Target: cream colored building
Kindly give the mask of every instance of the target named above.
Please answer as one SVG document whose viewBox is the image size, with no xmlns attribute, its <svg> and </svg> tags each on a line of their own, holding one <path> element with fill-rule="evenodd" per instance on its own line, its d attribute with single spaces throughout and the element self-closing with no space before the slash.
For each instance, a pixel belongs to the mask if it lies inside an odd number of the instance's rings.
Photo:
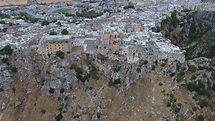
<svg viewBox="0 0 215 121">
<path fill-rule="evenodd" d="M 95 45 L 98 40 L 99 37 L 96 37 L 88 38 L 84 36 L 82 37 L 74 37 L 70 35 L 46 35 L 41 38 L 39 43 L 38 46 L 38 53 L 43 55 L 54 54 L 58 51 L 77 53 L 77 52 L 80 53 L 87 51 L 93 53 L 95 50 Z M 86 40 L 86 44 L 85 42 Z"/>
<path fill-rule="evenodd" d="M 73 36 L 65 35 L 47 35 L 43 37 L 42 37 L 40 41 L 38 50 L 40 54 L 53 54 L 57 51 L 70 52 L 71 50 L 71 43 L 73 38 L 71 37 Z"/>
</svg>

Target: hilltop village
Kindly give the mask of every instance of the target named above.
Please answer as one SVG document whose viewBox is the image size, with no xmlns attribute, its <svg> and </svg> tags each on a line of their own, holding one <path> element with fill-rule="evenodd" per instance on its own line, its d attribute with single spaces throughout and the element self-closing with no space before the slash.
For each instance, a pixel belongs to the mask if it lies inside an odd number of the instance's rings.
<svg viewBox="0 0 215 121">
<path fill-rule="evenodd" d="M 41 0 L 27 0 L 24 5 L 10 5 L 0 7 L 0 105 L 0 121 L 110 121 L 190 121 L 194 120 L 199 121 L 213 121 L 215 118 L 215 59 L 214 55 L 215 31 L 215 4 L 209 0 L 71 0 L 68 2 L 61 2 L 67 0 L 47 0 L 46 3 Z"/>
<path fill-rule="evenodd" d="M 171 44 L 171 40 L 164 37 L 165 33 L 158 33 L 152 29 L 160 24 L 160 21 L 171 15 L 171 11 L 175 11 L 187 9 L 197 9 L 213 10 L 215 6 L 211 3 L 201 3 L 197 1 L 135 1 L 131 2 L 127 1 L 77 1 L 72 4 L 61 3 L 49 4 L 35 4 L 28 6 L 1 7 L 1 12 L 2 18 L 0 26 L 1 31 L 0 42 L 1 49 L 8 44 L 14 45 L 14 48 L 20 49 L 29 48 L 33 48 L 38 49 L 38 52 L 43 55 L 52 54 L 58 51 L 74 53 L 78 48 L 78 53 L 100 53 L 114 60 L 124 60 L 130 63 L 134 63 L 142 59 L 152 60 L 161 59 L 177 60 L 183 63 L 185 59 L 183 50 L 181 50 L 176 46 Z M 62 45 L 58 44 L 56 43 L 61 43 Z"/>
</svg>

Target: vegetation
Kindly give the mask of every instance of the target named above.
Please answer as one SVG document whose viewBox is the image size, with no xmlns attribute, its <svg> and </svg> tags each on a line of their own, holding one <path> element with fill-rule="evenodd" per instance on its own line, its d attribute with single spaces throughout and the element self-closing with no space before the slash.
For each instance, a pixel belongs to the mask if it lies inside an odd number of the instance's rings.
<svg viewBox="0 0 215 121">
<path fill-rule="evenodd" d="M 44 114 L 46 113 L 46 110 L 42 109 L 44 110 L 41 110 L 41 113 Z"/>
<path fill-rule="evenodd" d="M 17 68 L 15 67 L 9 67 L 9 68 L 12 73 L 16 73 L 17 72 Z"/>
<path fill-rule="evenodd" d="M 4 29 L 0 30 L 2 32 L 7 32 L 8 29 L 6 28 L 2 28 Z"/>
<path fill-rule="evenodd" d="M 0 88 L 0 92 L 4 91 L 4 90 L 1 86 Z"/>
<path fill-rule="evenodd" d="M 135 70 L 139 73 L 141 73 L 141 68 L 138 68 Z"/>
<path fill-rule="evenodd" d="M 62 87 L 60 90 L 60 93 L 63 93 L 65 91 Z"/>
<path fill-rule="evenodd" d="M 76 69 L 77 67 L 77 65 L 73 63 L 72 65 L 71 63 L 70 69 Z"/>
<path fill-rule="evenodd" d="M 55 117 L 55 120 L 58 121 L 62 120 L 63 116 L 61 113 L 59 114 Z"/>
<path fill-rule="evenodd" d="M 185 72 L 182 70 L 181 69 L 177 75 L 177 80 L 178 82 L 182 82 L 184 79 Z"/>
<path fill-rule="evenodd" d="M 120 84 L 121 84 L 121 78 L 117 79 L 113 81 L 112 80 L 108 82 L 110 83 L 108 83 L 109 87 L 110 87 Z"/>
<path fill-rule="evenodd" d="M 5 46 L 4 48 L 0 50 L 0 55 L 11 55 L 13 51 L 10 45 Z"/>
<path fill-rule="evenodd" d="M 188 71 L 194 72 L 198 69 L 193 65 L 189 65 L 189 67 Z"/>
<path fill-rule="evenodd" d="M 0 60 L 4 63 L 8 63 L 8 58 L 3 58 Z"/>
<path fill-rule="evenodd" d="M 98 73 L 96 67 L 91 64 L 90 77 L 94 78 L 92 79 L 98 80 L 99 78 Z"/>
<path fill-rule="evenodd" d="M 89 74 L 85 75 L 83 73 L 83 69 L 79 67 L 75 69 L 76 74 L 76 78 L 81 81 L 84 82 L 87 80 L 89 80 L 87 79 L 91 76 Z"/>
<path fill-rule="evenodd" d="M 152 64 L 152 68 L 151 66 L 152 70 L 155 70 L 155 67 L 157 66 L 153 65 Z"/>
<path fill-rule="evenodd" d="M 23 14 L 16 18 L 17 19 L 23 19 L 25 22 L 34 23 L 38 22 L 40 19 L 39 18 L 35 18 L 31 17 L 30 16 L 26 14 Z"/>
<path fill-rule="evenodd" d="M 64 59 L 64 52 L 60 51 L 56 51 L 56 56 L 62 59 Z"/>
<path fill-rule="evenodd" d="M 57 32 L 53 31 L 48 34 L 50 35 L 57 35 Z"/>
<path fill-rule="evenodd" d="M 45 20 L 43 22 L 42 20 L 41 26 L 45 26 L 50 24 L 51 23 Z"/>
<path fill-rule="evenodd" d="M 115 73 L 120 71 L 121 67 L 122 66 L 117 66 L 113 68 L 113 70 Z"/>
<path fill-rule="evenodd" d="M 199 115 L 196 120 L 199 121 L 204 121 L 205 117 L 203 115 Z"/>
<path fill-rule="evenodd" d="M 5 21 L 0 21 L 0 24 L 5 24 Z"/>
<path fill-rule="evenodd" d="M 64 14 L 69 12 L 69 10 L 67 9 L 60 9 L 53 12 L 54 13 L 60 13 Z"/>
<path fill-rule="evenodd" d="M 61 32 L 62 35 L 68 35 L 69 33 L 67 29 L 63 29 Z"/>
<path fill-rule="evenodd" d="M 164 84 L 161 82 L 160 81 L 159 86 L 162 86 Z"/>
<path fill-rule="evenodd" d="M 1 19 L 6 18 L 10 18 L 10 16 L 6 14 L 2 13 L 0 13 L 0 17 Z"/>
<path fill-rule="evenodd" d="M 198 95 L 206 96 L 210 97 L 211 96 L 210 92 L 206 89 L 205 90 L 205 86 L 201 81 L 200 79 L 198 82 L 198 84 L 193 82 L 191 82 L 187 85 L 187 89 L 192 92 L 193 91 L 197 92 Z"/>
<path fill-rule="evenodd" d="M 42 86 L 43 86 L 45 82 L 45 79 L 41 79 L 41 83 L 40 81 L 41 85 Z"/>
<path fill-rule="evenodd" d="M 125 10 L 130 8 L 134 9 L 135 8 L 134 5 L 126 5 L 128 6 L 124 6 L 123 9 L 125 9 Z"/>
<path fill-rule="evenodd" d="M 206 107 L 210 106 L 209 105 L 208 101 L 204 100 L 199 100 L 199 102 L 198 103 L 201 108 Z"/>
<path fill-rule="evenodd" d="M 54 93 L 55 91 L 55 89 L 54 88 L 50 88 L 49 93 Z"/>
<path fill-rule="evenodd" d="M 90 11 L 82 11 L 82 13 L 77 12 L 76 14 L 78 17 L 91 18 L 89 19 L 95 18 L 104 14 L 101 12 L 96 12 L 93 10 Z"/>
</svg>

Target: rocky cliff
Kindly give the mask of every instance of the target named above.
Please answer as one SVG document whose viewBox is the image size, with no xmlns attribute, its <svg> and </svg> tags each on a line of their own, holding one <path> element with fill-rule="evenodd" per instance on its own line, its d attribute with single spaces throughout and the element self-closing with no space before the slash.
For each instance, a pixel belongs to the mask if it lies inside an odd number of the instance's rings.
<svg viewBox="0 0 215 121">
<path fill-rule="evenodd" d="M 63 60 L 53 54 L 48 58 L 38 55 L 34 49 L 27 49 L 25 50 L 16 51 L 11 55 L 7 56 L 8 60 L 5 64 L 2 59 L 1 67 L 1 72 L 5 71 L 9 75 L 1 75 L 1 77 L 9 76 L 10 81 L 1 83 L 1 107 L 1 121 L 14 121 L 18 120 L 27 121 L 34 120 L 49 121 L 72 120 L 76 121 L 80 120 L 85 121 L 94 120 L 92 121 L 119 120 L 127 121 L 152 120 L 182 120 L 206 118 L 209 120 L 214 118 L 214 95 L 215 85 L 213 80 L 215 75 L 214 70 L 215 61 L 205 58 L 199 58 L 187 61 L 183 64 L 166 60 L 159 60 L 152 63 L 142 59 L 139 63 L 129 64 L 125 62 L 113 61 L 102 55 L 98 54 L 91 55 L 85 54 L 78 55 L 70 54 L 65 54 Z"/>
<path fill-rule="evenodd" d="M 161 26 L 157 28 L 157 31 L 162 31 L 165 35 L 166 37 L 171 39 L 173 43 L 186 50 L 186 57 L 189 58 L 203 57 L 212 58 L 215 56 L 215 23 L 215 12 L 199 11 L 194 11 L 184 10 L 180 12 L 176 11 L 172 12 L 171 16 L 166 18 L 161 22 Z"/>
</svg>

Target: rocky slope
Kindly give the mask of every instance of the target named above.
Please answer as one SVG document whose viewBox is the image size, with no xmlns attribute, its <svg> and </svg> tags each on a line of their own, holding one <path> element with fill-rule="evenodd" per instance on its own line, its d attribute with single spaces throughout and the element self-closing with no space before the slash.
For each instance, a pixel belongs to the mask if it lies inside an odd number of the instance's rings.
<svg viewBox="0 0 215 121">
<path fill-rule="evenodd" d="M 157 28 L 157 31 L 161 31 L 166 34 L 164 35 L 167 37 L 171 39 L 173 43 L 181 47 L 181 48 L 186 50 L 187 52 L 186 51 L 187 58 L 191 58 L 202 57 L 213 58 L 215 55 L 215 23 L 215 12 L 199 11 L 194 11 L 184 10 L 180 12 L 173 11 L 171 15 L 161 22 L 161 26 Z"/>
<path fill-rule="evenodd" d="M 215 87 L 214 80 L 215 76 L 214 69 L 215 61 L 205 58 L 199 58 L 190 60 L 183 64 L 176 62 L 170 62 L 167 60 L 163 60 L 152 62 L 142 60 L 138 63 L 134 64 L 109 60 L 105 56 L 98 54 L 92 55 L 84 54 L 80 55 L 68 54 L 62 59 L 53 55 L 48 58 L 45 58 L 37 54 L 34 49 L 25 49 L 27 50 L 15 51 L 12 55 L 8 56 L 8 64 L 2 63 L 3 69 L 9 73 L 11 81 L 7 83 L 1 83 L 1 88 L 3 89 L 0 93 L 3 98 L 0 99 L 1 103 L 2 121 L 14 121 L 18 120 L 25 121 L 31 121 L 39 120 L 43 121 L 62 120 L 87 121 L 92 120 L 96 121 L 114 120 L 128 121 L 151 120 L 192 120 L 196 119 L 200 120 L 203 118 L 210 120 L 214 119 L 214 95 Z M 15 67 L 18 69 L 16 71 L 6 66 Z"/>
</svg>

